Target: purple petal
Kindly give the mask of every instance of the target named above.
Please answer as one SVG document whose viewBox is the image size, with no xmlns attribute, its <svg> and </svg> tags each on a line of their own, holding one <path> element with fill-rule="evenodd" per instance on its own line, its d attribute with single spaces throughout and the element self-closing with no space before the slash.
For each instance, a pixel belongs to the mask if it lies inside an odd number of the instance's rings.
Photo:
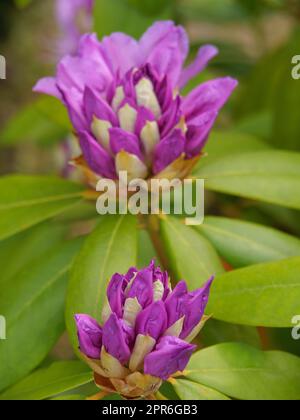
<svg viewBox="0 0 300 420">
<path fill-rule="evenodd" d="M 117 273 L 116 272 L 111 279 L 107 289 L 107 296 L 112 312 L 116 313 L 116 315 L 120 318 L 122 318 L 123 314 L 123 307 L 125 300 L 125 292 L 124 294 L 127 284 L 128 284 L 125 277 Z"/>
<path fill-rule="evenodd" d="M 134 39 L 129 36 L 122 33 L 114 33 L 106 38 L 105 36 L 101 44 L 101 50 L 108 63 L 113 74 L 115 74 L 119 72 L 121 77 L 124 76 L 127 71 L 138 65 L 139 49 L 138 42 Z"/>
<path fill-rule="evenodd" d="M 197 126 L 188 126 L 188 130 L 186 136 L 186 147 L 185 151 L 186 151 L 187 158 L 191 158 L 199 154 L 204 147 L 208 139 L 209 134 L 213 126 L 218 115 L 218 112 L 206 112 L 199 117 Z"/>
<path fill-rule="evenodd" d="M 113 158 L 109 155 L 106 151 L 89 133 L 85 131 L 79 132 L 80 145 L 85 159 L 88 165 L 94 172 L 103 177 L 114 179 L 116 178 L 115 166 Z"/>
<path fill-rule="evenodd" d="M 146 108 L 142 107 L 139 107 L 141 108 L 138 108 L 138 112 L 137 117 L 135 131 L 138 136 L 139 136 L 147 121 L 155 121 L 155 118 L 152 112 Z"/>
<path fill-rule="evenodd" d="M 186 283 L 184 281 L 180 281 L 176 286 L 173 291 L 168 297 L 165 302 L 165 306 L 167 311 L 168 317 L 168 327 L 172 326 L 175 322 L 179 320 L 185 313 L 184 307 L 188 290 Z"/>
<path fill-rule="evenodd" d="M 177 26 L 171 21 L 163 21 L 161 22 L 157 22 L 149 28 L 140 40 L 140 52 L 143 56 L 143 62 L 151 64 L 160 77 L 168 75 L 173 87 L 175 87 L 178 81 L 182 68 L 184 62 L 187 56 L 189 47 L 189 43 L 187 35 L 185 31 L 181 26 Z"/>
<path fill-rule="evenodd" d="M 163 137 L 167 136 L 170 131 L 171 130 L 179 123 L 181 116 L 182 115 L 180 107 L 181 107 L 181 100 L 180 96 L 177 96 L 175 100 L 174 100 L 169 104 L 169 108 L 167 110 L 162 116 L 159 121 L 159 125 L 162 138 Z"/>
<path fill-rule="evenodd" d="M 87 85 L 91 87 L 91 88 L 99 93 L 104 92 L 108 89 L 109 84 L 113 81 L 113 77 L 109 68 L 101 52 L 99 42 L 95 34 L 88 34 L 81 37 L 77 54 L 73 56 L 65 56 L 58 65 L 57 74 L 57 81 L 58 87 L 64 91 L 73 87 L 82 93 Z"/>
<path fill-rule="evenodd" d="M 88 357 L 94 359 L 99 359 L 100 357 L 102 342 L 102 330 L 99 324 L 94 319 L 87 315 L 79 315 L 75 315 L 75 319 L 77 328 L 77 332 L 79 343 L 80 350 Z"/>
<path fill-rule="evenodd" d="M 125 276 L 127 283 L 128 283 L 132 280 L 134 276 L 138 271 L 139 270 L 135 267 L 131 267 L 128 271 Z"/>
<path fill-rule="evenodd" d="M 137 298 L 141 306 L 144 308 L 149 305 L 153 302 L 153 267 L 148 267 L 139 271 L 136 276 L 130 288 L 128 295 L 129 298 Z"/>
<path fill-rule="evenodd" d="M 192 79 L 203 70 L 207 66 L 208 62 L 218 54 L 218 50 L 215 46 L 209 45 L 205 45 L 199 49 L 197 56 L 194 62 L 192 63 L 186 68 L 182 71 L 179 82 L 179 88 L 181 89 Z"/>
<path fill-rule="evenodd" d="M 144 372 L 149 375 L 161 378 L 161 379 L 166 380 L 170 378 L 175 373 L 184 371 L 189 362 L 193 352 L 196 348 L 196 346 L 187 343 L 175 337 L 168 336 L 161 339 L 155 351 L 146 356 L 144 363 Z"/>
<path fill-rule="evenodd" d="M 56 79 L 52 77 L 46 77 L 41 79 L 36 83 L 36 84 L 33 89 L 34 92 L 47 94 L 48 95 L 53 96 L 61 100 L 63 99 L 61 93 L 58 88 L 56 83 Z"/>
<path fill-rule="evenodd" d="M 184 153 L 185 143 L 185 138 L 180 129 L 175 129 L 173 132 L 163 139 L 157 145 L 155 149 L 154 156 L 154 164 L 153 169 L 155 174 L 157 174 L 167 167 Z"/>
<path fill-rule="evenodd" d="M 158 280 L 163 284 L 164 288 L 165 292 L 164 290 L 163 300 L 165 300 L 168 296 L 170 292 L 169 283 L 169 276 L 167 271 L 163 272 L 160 267 L 156 267 L 154 270 L 154 282 Z"/>
<path fill-rule="evenodd" d="M 120 128 L 112 128 L 109 130 L 110 134 L 110 143 L 112 151 L 115 155 L 122 151 L 125 151 L 131 154 L 136 155 L 139 159 L 143 160 L 143 158 L 138 137 L 134 134 L 126 131 Z"/>
<path fill-rule="evenodd" d="M 167 315 L 163 301 L 158 301 L 153 303 L 140 312 L 137 317 L 136 322 L 136 335 L 141 334 L 146 336 L 150 336 L 156 340 L 160 337 L 167 327 Z"/>
<path fill-rule="evenodd" d="M 201 288 L 193 292 L 189 293 L 186 297 L 183 309 L 185 317 L 183 328 L 180 338 L 183 339 L 187 337 L 200 322 L 204 314 L 204 312 L 208 302 L 210 290 L 214 277 L 211 277 L 205 285 Z"/>
<path fill-rule="evenodd" d="M 89 124 L 86 118 L 83 110 L 82 95 L 76 88 L 70 88 L 65 91 L 61 90 L 61 94 L 63 98 L 64 103 L 67 109 L 72 123 L 74 127 L 77 132 L 84 131 L 89 129 Z"/>
<path fill-rule="evenodd" d="M 107 102 L 100 97 L 100 95 L 96 95 L 89 87 L 86 87 L 84 93 L 84 106 L 87 118 L 90 125 L 94 116 L 96 116 L 98 119 L 108 121 L 114 126 L 118 126 L 118 120 L 114 112 Z"/>
<path fill-rule="evenodd" d="M 198 125 L 199 118 L 201 119 L 201 114 L 208 112 L 218 112 L 222 108 L 237 85 L 237 81 L 231 78 L 227 77 L 213 80 L 202 84 L 191 92 L 182 102 L 182 110 L 188 125 Z"/>
<path fill-rule="evenodd" d="M 131 334 L 129 332 L 129 327 L 125 325 L 124 321 L 119 319 L 116 314 L 112 314 L 103 327 L 103 344 L 107 352 L 118 360 L 123 364 L 127 363 L 130 357 L 131 352 L 130 347 L 132 340 Z"/>
</svg>

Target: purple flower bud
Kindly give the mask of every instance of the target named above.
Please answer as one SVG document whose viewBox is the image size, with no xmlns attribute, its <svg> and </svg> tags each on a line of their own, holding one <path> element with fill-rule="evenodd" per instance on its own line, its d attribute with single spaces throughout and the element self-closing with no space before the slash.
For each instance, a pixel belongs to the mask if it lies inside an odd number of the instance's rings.
<svg viewBox="0 0 300 420">
<path fill-rule="evenodd" d="M 79 342 L 81 351 L 87 356 L 86 361 L 96 373 L 97 384 L 111 384 L 110 389 L 114 390 L 129 398 L 142 397 L 152 394 L 154 389 L 158 389 L 162 380 L 167 379 L 175 373 L 184 370 L 195 348 L 190 342 L 196 337 L 206 321 L 204 313 L 213 279 L 212 277 L 203 287 L 193 292 L 188 292 L 187 286 L 184 281 L 178 283 L 172 292 L 168 273 L 155 266 L 155 262 L 151 261 L 148 267 L 141 270 L 132 267 L 125 275 L 113 274 L 107 290 L 108 303 L 103 310 L 104 325 L 102 330 L 95 320 L 85 315 L 76 315 Z"/>
<path fill-rule="evenodd" d="M 217 49 L 209 45 L 201 48 L 194 63 L 185 68 L 184 64 L 188 54 L 189 47 L 187 34 L 183 28 L 169 21 L 154 23 L 138 41 L 122 33 L 115 33 L 99 42 L 95 35 L 88 34 L 81 37 L 75 55 L 65 56 L 58 65 L 56 77 L 41 79 L 33 90 L 55 96 L 62 101 L 68 110 L 74 128 L 78 135 L 85 163 L 95 174 L 113 179 L 117 178 L 119 170 L 126 170 L 137 177 L 150 178 L 168 168 L 173 171 L 177 168 L 174 162 L 180 159 L 183 165 L 189 166 L 188 160 L 200 155 L 219 112 L 237 85 L 236 81 L 228 77 L 214 80 L 201 84 L 185 97 L 179 94 L 180 89 L 191 79 L 204 69 L 207 64 L 217 53 Z M 65 3 L 60 13 L 63 17 L 67 7 L 73 21 L 77 12 Z M 69 26 L 72 34 L 78 36 L 78 32 L 72 22 Z M 87 2 L 91 8 L 91 1 L 76 0 L 78 8 Z"/>
<path fill-rule="evenodd" d="M 99 359 L 101 350 L 102 342 L 102 330 L 96 320 L 87 315 L 79 315 L 75 315 L 75 319 L 77 328 L 77 332 L 80 350 L 88 357 L 94 359 Z"/>
<path fill-rule="evenodd" d="M 157 346 L 155 351 L 146 356 L 144 364 L 144 373 L 166 380 L 175 373 L 184 371 L 196 346 L 189 344 L 182 340 L 175 337 L 165 336 L 167 337 L 162 338 Z"/>
<path fill-rule="evenodd" d="M 157 340 L 167 328 L 167 315 L 164 303 L 162 301 L 158 301 L 153 303 L 146 308 L 138 314 L 136 321 L 136 335 L 141 334 L 146 336 L 148 335 Z"/>
</svg>

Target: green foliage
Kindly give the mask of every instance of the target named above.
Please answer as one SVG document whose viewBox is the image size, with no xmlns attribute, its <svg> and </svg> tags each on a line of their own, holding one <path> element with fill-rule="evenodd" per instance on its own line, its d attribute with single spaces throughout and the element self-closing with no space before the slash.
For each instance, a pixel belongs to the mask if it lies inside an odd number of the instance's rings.
<svg viewBox="0 0 300 420">
<path fill-rule="evenodd" d="M 294 237 L 281 232 L 274 229 L 252 223 L 218 217 L 205 217 L 205 223 L 196 229 L 211 241 L 221 256 L 234 267 L 238 268 L 263 262 L 274 261 L 300 255 L 300 240 Z"/>
<path fill-rule="evenodd" d="M 206 180 L 205 184 L 207 189 L 214 191 L 225 193 L 267 202 L 280 205 L 291 208 L 300 209 L 300 154 L 284 151 L 275 151 L 265 151 L 240 154 L 236 154 L 229 159 L 225 157 L 217 159 L 210 163 L 203 160 L 195 171 L 194 175 Z"/>
<path fill-rule="evenodd" d="M 42 98 L 22 109 L 8 121 L 0 132 L 0 146 L 13 146 L 21 142 L 34 142 L 43 145 L 51 145 L 65 139 L 65 138 L 71 130 L 71 125 L 65 108 L 57 99 L 50 97 Z"/>
<path fill-rule="evenodd" d="M 78 251 L 81 241 L 76 240 L 55 246 L 33 262 L 28 263 L 21 271 L 14 275 L 10 282 L 1 288 L 0 303 L 0 313 L 6 317 L 8 339 L 1 342 L 0 351 L 0 391 L 11 385 L 26 375 L 41 363 L 64 330 L 64 307 L 67 282 L 67 275 L 75 255 Z"/>
<path fill-rule="evenodd" d="M 4 239 L 43 221 L 51 218 L 68 209 L 80 201 L 83 189 L 80 185 L 68 181 L 53 177 L 26 176 L 18 175 L 0 177 L 0 188 L 1 192 L 0 201 L 0 240 Z"/>
<path fill-rule="evenodd" d="M 234 271 L 218 276 L 213 286 L 211 298 L 208 306 L 207 313 L 213 313 L 215 318 L 224 321 L 246 325 L 272 327 L 292 327 L 292 319 L 295 315 L 300 313 L 300 281 L 299 277 L 300 257 L 296 257 L 290 259 L 264 264 L 255 265 Z"/>
<path fill-rule="evenodd" d="M 72 390 L 80 386 L 92 381 L 92 374 L 89 368 L 83 363 L 76 361 L 69 361 L 65 362 L 57 362 L 46 368 L 40 369 L 36 371 L 9 389 L 0 396 L 0 400 L 40 400 L 47 399 L 64 392 Z M 64 396 L 63 399 L 79 399 L 78 396 L 74 398 L 74 396 Z"/>
<path fill-rule="evenodd" d="M 246 400 L 298 400 L 300 395 L 300 359 L 287 353 L 277 352 L 263 352 L 243 344 L 225 343 L 202 350 L 193 356 L 188 369 L 188 378 L 197 383 L 204 385 L 222 393 L 232 398 Z"/>
</svg>

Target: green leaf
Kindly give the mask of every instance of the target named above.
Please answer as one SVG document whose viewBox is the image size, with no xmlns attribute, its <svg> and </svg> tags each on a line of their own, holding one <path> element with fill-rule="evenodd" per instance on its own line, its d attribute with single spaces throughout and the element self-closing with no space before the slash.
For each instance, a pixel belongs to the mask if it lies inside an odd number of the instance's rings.
<svg viewBox="0 0 300 420">
<path fill-rule="evenodd" d="M 29 176 L 13 175 L 0 178 L 0 189 L 1 193 L 0 200 L 0 240 L 4 239 L 10 236 L 26 229 L 38 223 L 53 217 L 68 209 L 80 201 L 83 189 L 83 187 L 72 182 L 53 177 Z"/>
<path fill-rule="evenodd" d="M 141 269 L 149 265 L 150 261 L 155 258 L 158 264 L 158 262 L 159 262 L 157 254 L 155 249 L 153 245 L 149 234 L 147 230 L 143 229 L 139 229 L 138 242 L 138 267 Z"/>
<path fill-rule="evenodd" d="M 205 328 L 201 329 L 200 340 L 202 346 L 207 347 L 220 343 L 231 342 L 242 342 L 250 345 L 254 347 L 260 348 L 261 346 L 260 337 L 256 328 L 247 326 L 228 323 L 220 321 L 214 319 L 210 319 L 205 325 Z"/>
<path fill-rule="evenodd" d="M 171 263 L 171 267 L 177 279 L 177 280 L 184 279 L 191 290 L 201 287 L 212 275 L 222 273 L 224 270 L 216 252 L 210 243 L 201 234 L 197 233 L 194 229 L 184 225 L 181 221 L 173 217 L 166 217 L 161 223 L 161 227 L 162 239 L 164 243 L 165 249 Z"/>
<path fill-rule="evenodd" d="M 187 380 L 180 379 L 176 379 L 173 384 L 172 382 L 174 388 L 181 400 L 200 400 L 204 401 L 215 400 L 230 400 L 228 397 L 213 389 L 197 383 Z"/>
<path fill-rule="evenodd" d="M 47 222 L 27 230 L 5 240 L 0 242 L 0 261 L 1 271 L 0 286 L 4 288 L 4 284 L 8 281 L 29 263 L 39 258 L 57 244 L 62 241 L 66 232 L 66 227 L 61 225 Z"/>
<path fill-rule="evenodd" d="M 189 365 L 187 378 L 193 381 L 214 389 L 232 398 L 244 400 L 300 400 L 300 359 L 287 353 L 279 352 L 263 352 L 244 344 L 232 343 L 227 343 L 214 346 L 200 351 L 193 356 Z"/>
<path fill-rule="evenodd" d="M 282 261 L 265 264 L 256 265 L 230 272 L 217 277 L 213 285 L 207 312 L 213 314 L 216 319 L 239 324 L 255 326 L 276 327 L 292 327 L 292 319 L 295 315 L 300 313 L 300 256 Z"/>
<path fill-rule="evenodd" d="M 203 165 L 199 165 L 198 169 L 194 175 L 198 177 L 206 180 L 205 184 L 207 189 L 218 192 L 225 193 L 281 205 L 289 208 L 300 209 L 300 154 L 291 152 L 269 150 L 271 151 L 266 151 L 247 153 L 218 159 L 213 162 L 208 164 L 203 161 Z"/>
<path fill-rule="evenodd" d="M 200 232 L 209 240 L 210 240 L 216 249 L 223 258 L 234 267 L 242 267 L 253 264 L 279 260 L 295 256 L 300 256 L 300 240 L 294 237 L 271 228 L 247 222 L 219 217 L 206 217 L 204 224 L 196 228 Z"/>
<path fill-rule="evenodd" d="M 92 381 L 92 373 L 88 366 L 78 361 L 67 361 L 65 362 L 55 362 L 49 367 L 38 370 L 27 377 L 20 382 L 9 389 L 0 396 L 0 400 L 42 400 L 47 399 L 59 394 L 76 388 Z M 68 395 L 63 399 L 67 399 Z"/>
<path fill-rule="evenodd" d="M 66 311 L 66 317 L 67 327 L 75 350 L 78 346 L 75 328 L 74 315 L 78 313 L 85 313 L 101 321 L 101 310 L 106 294 L 106 289 L 109 279 L 115 272 L 126 273 L 131 266 L 136 264 L 137 258 L 137 222 L 135 217 L 131 216 L 107 216 L 101 218 L 99 223 L 94 231 L 86 240 L 83 247 L 76 260 L 73 267 L 67 296 Z"/>
<path fill-rule="evenodd" d="M 78 251 L 82 240 L 75 240 L 55 247 L 33 263 L 30 263 L 20 272 L 1 290 L 0 299 L 0 313 L 6 318 L 7 328 L 7 340 L 1 341 L 0 350 L 0 390 L 12 385 L 26 375 L 41 363 L 64 330 L 64 304 L 68 273 L 75 255 Z"/>
<path fill-rule="evenodd" d="M 252 152 L 257 151 L 270 150 L 270 146 L 260 139 L 255 136 L 235 131 L 213 131 L 205 148 L 205 152 L 207 155 L 200 160 L 199 165 L 198 164 L 200 170 L 203 165 L 209 165 L 213 163 L 221 158 L 230 157 L 230 159 L 233 155 Z"/>
<path fill-rule="evenodd" d="M 57 99 L 49 97 L 42 97 L 35 102 L 27 106 L 22 109 L 8 121 L 4 127 L 0 132 L 0 146 L 12 146 L 25 141 L 36 142 L 40 143 L 42 145 L 63 140 L 68 132 L 71 131 L 71 125 L 65 108 Z"/>
</svg>

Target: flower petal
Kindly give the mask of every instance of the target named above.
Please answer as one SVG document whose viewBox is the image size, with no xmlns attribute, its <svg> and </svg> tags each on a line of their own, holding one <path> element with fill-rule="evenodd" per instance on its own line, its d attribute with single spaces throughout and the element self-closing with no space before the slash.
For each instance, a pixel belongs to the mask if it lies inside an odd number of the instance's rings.
<svg viewBox="0 0 300 420">
<path fill-rule="evenodd" d="M 125 34 L 121 33 L 114 33 L 106 38 L 105 36 L 101 44 L 101 50 L 104 56 L 109 64 L 111 71 L 115 74 L 120 73 L 120 76 L 124 76 L 126 72 L 132 68 L 137 66 L 139 54 L 138 48 L 139 48 L 137 41 L 131 37 Z"/>
<path fill-rule="evenodd" d="M 211 130 L 213 126 L 218 115 L 218 112 L 213 111 L 211 112 L 207 112 L 201 115 L 198 120 L 197 126 L 192 125 L 188 126 L 188 130 L 186 134 L 186 146 L 185 151 L 188 159 L 197 156 L 201 151 L 204 147 L 208 139 Z"/>
<path fill-rule="evenodd" d="M 125 291 L 127 284 L 125 277 L 117 273 L 112 276 L 107 289 L 107 296 L 111 310 L 120 318 L 122 318 L 123 314 L 123 307 L 125 300 Z"/>
<path fill-rule="evenodd" d="M 142 270 L 137 273 L 128 293 L 128 297 L 137 298 L 141 306 L 144 308 L 149 305 L 153 302 L 153 268 L 150 266 Z"/>
<path fill-rule="evenodd" d="M 135 328 L 137 334 L 145 335 L 146 336 L 150 336 L 156 340 L 161 336 L 163 332 L 167 327 L 167 313 L 163 302 L 161 300 L 153 303 L 140 312 L 137 317 L 136 322 Z"/>
<path fill-rule="evenodd" d="M 110 143 L 112 152 L 116 155 L 120 152 L 124 151 L 130 154 L 136 155 L 141 161 L 143 158 L 140 146 L 138 137 L 134 134 L 126 131 L 120 128 L 112 128 L 108 131 L 110 131 Z"/>
<path fill-rule="evenodd" d="M 150 27 L 142 37 L 140 41 L 140 53 L 143 54 L 143 62 L 151 64 L 160 77 L 162 77 L 167 74 L 174 88 L 179 79 L 183 64 L 187 56 L 189 47 L 189 43 L 187 35 L 185 31 L 181 26 L 177 26 L 171 21 L 161 21 L 156 23 Z"/>
<path fill-rule="evenodd" d="M 77 328 L 77 332 L 79 343 L 80 350 L 88 357 L 94 359 L 99 359 L 101 350 L 102 342 L 102 330 L 100 326 L 96 320 L 87 315 L 77 314 L 79 315 L 75 315 L 75 319 Z"/>
<path fill-rule="evenodd" d="M 201 288 L 195 291 L 189 293 L 186 297 L 183 309 L 185 317 L 183 329 L 180 336 L 181 339 L 185 339 L 194 329 L 198 325 L 202 318 L 204 314 L 205 309 L 208 302 L 210 290 L 214 277 L 211 277 L 205 285 Z"/>
<path fill-rule="evenodd" d="M 114 126 L 118 126 L 118 120 L 114 112 L 107 102 L 102 99 L 100 95 L 96 93 L 90 88 L 86 87 L 84 91 L 84 96 L 83 100 L 85 113 L 90 125 L 92 123 L 93 117 L 97 117 L 100 120 L 104 120 L 110 122 Z"/>
<path fill-rule="evenodd" d="M 237 81 L 229 77 L 223 78 L 213 80 L 202 84 L 191 92 L 182 102 L 182 110 L 188 125 L 197 125 L 202 114 L 208 112 L 217 112 L 222 108 L 237 85 Z"/>
<path fill-rule="evenodd" d="M 89 133 L 85 131 L 79 132 L 80 145 L 85 159 L 92 170 L 99 175 L 108 178 L 115 179 L 116 175 L 114 163 L 113 159 L 103 147 L 99 144 L 96 141 Z"/>
<path fill-rule="evenodd" d="M 125 325 L 122 320 L 118 319 L 117 315 L 113 313 L 103 327 L 103 345 L 108 353 L 115 358 L 122 364 L 127 363 L 130 357 L 131 352 L 130 347 L 130 337 L 128 333 L 128 329 L 125 329 Z"/>
<path fill-rule="evenodd" d="M 185 138 L 182 133 L 180 129 L 175 129 L 173 132 L 159 142 L 155 149 L 154 154 L 154 163 L 153 165 L 154 173 L 157 174 L 167 167 L 184 153 L 185 143 Z"/>
<path fill-rule="evenodd" d="M 162 338 L 157 346 L 155 351 L 147 355 L 144 362 L 144 373 L 166 380 L 179 371 L 181 372 L 185 369 L 196 346 L 189 344 L 184 341 L 174 337 L 167 336 Z"/>
<path fill-rule="evenodd" d="M 53 96 L 61 100 L 63 100 L 61 93 L 58 88 L 56 82 L 56 78 L 50 77 L 46 77 L 41 79 L 36 83 L 36 84 L 33 89 L 34 92 L 47 94 L 48 95 Z"/>
<path fill-rule="evenodd" d="M 218 50 L 215 46 L 209 45 L 205 45 L 199 49 L 196 59 L 187 67 L 182 71 L 179 82 L 179 88 L 182 89 L 185 85 L 205 68 L 210 60 L 214 58 L 218 54 Z"/>
<path fill-rule="evenodd" d="M 168 316 L 168 327 L 172 326 L 176 322 L 185 315 L 184 311 L 184 307 L 185 301 L 188 291 L 187 285 L 184 281 L 180 281 L 176 286 L 173 291 L 168 297 L 165 302 L 165 304 Z"/>
</svg>

